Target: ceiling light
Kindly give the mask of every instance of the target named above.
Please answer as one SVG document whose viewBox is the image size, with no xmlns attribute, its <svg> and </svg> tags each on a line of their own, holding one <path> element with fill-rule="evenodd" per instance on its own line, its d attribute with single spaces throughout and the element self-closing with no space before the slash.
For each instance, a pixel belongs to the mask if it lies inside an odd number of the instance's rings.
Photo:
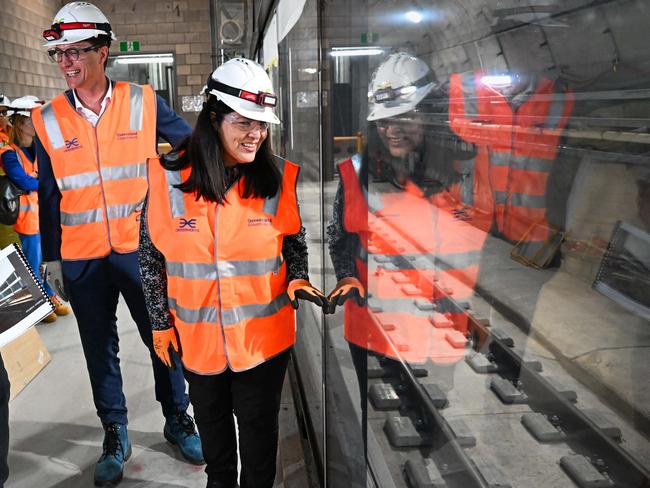
<svg viewBox="0 0 650 488">
<path fill-rule="evenodd" d="M 383 54 L 384 50 L 379 48 L 373 47 L 347 47 L 343 48 L 332 48 L 330 55 L 334 57 L 353 56 L 370 56 Z"/>
<path fill-rule="evenodd" d="M 414 23 L 418 23 L 422 21 L 423 17 L 422 13 L 419 13 L 421 12 L 414 10 L 412 10 L 405 13 L 405 15 L 406 19 Z"/>
</svg>

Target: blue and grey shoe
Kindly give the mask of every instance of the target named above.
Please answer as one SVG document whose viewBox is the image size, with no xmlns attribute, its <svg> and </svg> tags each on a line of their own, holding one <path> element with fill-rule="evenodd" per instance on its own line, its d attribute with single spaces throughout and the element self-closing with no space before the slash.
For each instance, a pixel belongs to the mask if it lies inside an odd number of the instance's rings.
<svg viewBox="0 0 650 488">
<path fill-rule="evenodd" d="M 129 458 L 131 454 L 131 446 L 128 437 L 126 425 L 115 423 L 103 425 L 105 432 L 103 444 L 103 452 L 95 467 L 94 482 L 96 486 L 111 486 L 120 482 L 123 476 L 124 464 Z"/>
<path fill-rule="evenodd" d="M 185 412 L 181 412 L 166 417 L 166 422 L 164 428 L 164 437 L 172 444 L 178 446 L 181 454 L 188 462 L 197 465 L 201 465 L 205 464 L 202 448 L 201 439 L 196 431 L 194 421 L 190 415 Z"/>
</svg>

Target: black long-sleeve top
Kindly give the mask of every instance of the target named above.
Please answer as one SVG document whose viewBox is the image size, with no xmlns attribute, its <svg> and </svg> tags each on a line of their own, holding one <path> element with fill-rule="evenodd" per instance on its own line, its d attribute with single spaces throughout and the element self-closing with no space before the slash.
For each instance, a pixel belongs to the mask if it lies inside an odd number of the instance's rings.
<svg viewBox="0 0 650 488">
<path fill-rule="evenodd" d="M 167 279 L 164 256 L 155 246 L 151 240 L 148 229 L 146 214 L 148 199 L 144 203 L 140 223 L 139 264 L 146 304 L 153 330 L 164 330 L 173 326 L 174 322 L 168 306 Z M 308 272 L 308 260 L 305 230 L 303 226 L 297 234 L 285 236 L 283 240 L 282 254 L 286 264 L 288 282 L 295 279 L 309 279 Z M 228 173 L 233 183 L 237 177 L 233 172 Z"/>
</svg>

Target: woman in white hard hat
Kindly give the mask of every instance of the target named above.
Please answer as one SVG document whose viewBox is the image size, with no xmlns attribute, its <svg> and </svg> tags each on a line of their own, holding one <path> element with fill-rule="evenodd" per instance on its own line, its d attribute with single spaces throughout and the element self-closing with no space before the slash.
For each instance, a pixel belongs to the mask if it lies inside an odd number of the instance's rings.
<svg viewBox="0 0 650 488">
<path fill-rule="evenodd" d="M 44 322 L 54 322 L 58 316 L 69 314 L 70 308 L 60 301 L 47 282 L 42 280 L 39 271 L 42 261 L 39 227 L 38 200 L 38 183 L 37 164 L 34 151 L 34 143 L 35 131 L 31 118 L 31 111 L 43 103 L 36 97 L 30 95 L 15 99 L 9 110 L 12 127 L 9 134 L 9 144 L 0 149 L 2 164 L 10 180 L 20 189 L 26 193 L 20 197 L 20 207 L 17 221 L 13 226 L 20 239 L 22 249 L 37 278 L 43 286 L 55 305 L 55 311 L 45 318 Z"/>
<path fill-rule="evenodd" d="M 295 340 L 295 311 L 300 297 L 325 307 L 325 296 L 308 282 L 306 234 L 301 224 L 296 195 L 299 166 L 273 155 L 268 137 L 269 125 L 280 123 L 272 111 L 277 102 L 269 77 L 261 66 L 249 60 L 236 57 L 214 70 L 207 83 L 207 98 L 191 137 L 172 153 L 149 165 L 149 196 L 141 223 L 140 265 L 157 355 L 169 366 L 172 351 L 180 352 L 201 438 L 208 477 L 208 487 L 234 488 L 237 484 L 237 445 L 233 412 L 238 422 L 242 488 L 270 488 L 274 483 L 278 433 L 278 417 L 282 385 L 290 353 Z"/>
</svg>

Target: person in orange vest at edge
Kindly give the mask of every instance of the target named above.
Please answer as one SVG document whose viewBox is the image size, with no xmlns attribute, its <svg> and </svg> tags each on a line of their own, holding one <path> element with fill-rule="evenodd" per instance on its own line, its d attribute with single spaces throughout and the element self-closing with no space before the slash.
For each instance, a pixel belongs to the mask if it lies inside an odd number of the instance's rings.
<svg viewBox="0 0 650 488">
<path fill-rule="evenodd" d="M 94 480 L 97 486 L 112 485 L 122 480 L 125 461 L 132 455 L 127 430 L 127 410 L 121 375 L 116 317 L 119 294 L 123 296 L 143 342 L 149 350 L 153 368 L 156 398 L 161 404 L 165 421 L 163 429 L 164 437 L 179 449 L 182 456 L 190 463 L 203 464 L 201 443 L 192 418 L 187 412 L 189 401 L 179 359 L 173 358 L 178 369 L 170 370 L 156 357 L 142 286 L 137 258 L 141 209 L 147 190 L 146 160 L 157 157 L 157 135 L 175 145 L 192 132 L 191 128 L 158 97 L 151 86 L 109 80 L 105 73 L 111 43 L 115 37 L 108 20 L 96 6 L 86 2 L 73 2 L 61 7 L 52 24 L 43 34 L 50 59 L 58 65 L 69 89 L 32 113 L 32 120 L 37 133 L 36 148 L 39 176 L 39 209 L 43 256 L 47 264 L 48 281 L 62 298 L 69 299 L 77 322 L 97 412 L 104 429 L 102 453 L 95 467 Z"/>
<path fill-rule="evenodd" d="M 43 103 L 36 97 L 27 95 L 14 100 L 10 112 L 10 121 L 12 126 L 9 139 L 9 144 L 0 148 L 0 155 L 3 167 L 10 180 L 21 190 L 25 192 L 20 198 L 20 205 L 18 219 L 13 226 L 19 237 L 22 249 L 36 277 L 42 285 L 55 306 L 55 310 L 42 321 L 49 323 L 56 321 L 57 316 L 64 316 L 70 314 L 70 308 L 61 301 L 49 285 L 40 275 L 40 268 L 42 261 L 42 257 L 39 227 L 38 204 L 38 184 L 37 161 L 35 160 L 34 143 L 35 130 L 31 118 L 31 111 Z"/>
<path fill-rule="evenodd" d="M 476 146 L 477 154 L 473 163 L 475 176 L 483 186 L 490 188 L 494 219 L 491 233 L 512 243 L 522 242 L 521 252 L 527 256 L 543 261 L 544 245 L 552 237 L 551 228 L 560 226 L 549 223 L 549 213 L 558 195 L 547 195 L 549 179 L 559 156 L 562 135 L 574 107 L 574 94 L 559 81 L 555 82 L 542 76 L 518 74 L 493 75 L 482 71 L 451 74 L 449 85 L 449 121 L 451 129 L 463 140 Z M 557 253 L 555 262 L 560 261 Z"/>
<path fill-rule="evenodd" d="M 7 145 L 9 141 L 9 133 L 11 126 L 8 115 L 8 111 L 11 105 L 11 100 L 6 96 L 2 93 L 0 93 L 0 147 Z"/>
<path fill-rule="evenodd" d="M 376 131 L 369 131 L 369 140 L 362 158 L 354 157 L 339 163 L 340 182 L 334 202 L 333 217 L 327 228 L 329 250 L 338 282 L 328 297 L 330 313 L 344 303 L 344 331 L 359 380 L 362 399 L 362 414 L 366 416 L 367 352 L 382 358 L 414 364 L 430 361 L 436 365 L 437 381 L 443 386 L 451 381 L 452 366 L 464 356 L 467 321 L 465 309 L 476 282 L 481 251 L 492 216 L 483 211 L 483 189 L 476 186 L 466 165 L 474 154 L 472 146 L 462 143 L 445 127 L 447 98 L 424 61 L 405 53 L 396 53 L 388 57 L 373 74 L 369 89 L 369 121 L 374 122 Z"/>
<path fill-rule="evenodd" d="M 278 418 L 282 386 L 291 349 L 295 342 L 297 299 L 306 299 L 326 308 L 326 297 L 309 282 L 305 231 L 301 224 L 296 193 L 299 166 L 272 154 L 268 126 L 280 122 L 272 111 L 277 102 L 270 79 L 262 67 L 249 59 L 233 58 L 216 69 L 208 79 L 206 99 L 192 135 L 174 151 L 149 165 L 150 188 L 141 224 L 140 263 L 157 355 L 170 366 L 170 352 L 180 352 L 201 439 L 210 488 L 234 488 L 237 484 L 237 444 L 241 455 L 241 488 L 272 488 L 275 476 L 278 438 Z M 237 443 L 233 414 L 237 417 L 239 438 Z"/>
</svg>

